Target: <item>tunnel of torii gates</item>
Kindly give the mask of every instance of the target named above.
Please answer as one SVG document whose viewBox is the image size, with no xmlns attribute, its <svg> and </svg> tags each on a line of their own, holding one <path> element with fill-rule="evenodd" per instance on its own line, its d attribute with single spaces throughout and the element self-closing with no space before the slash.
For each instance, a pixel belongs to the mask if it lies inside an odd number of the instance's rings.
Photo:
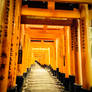
<svg viewBox="0 0 92 92">
<path fill-rule="evenodd" d="M 27 5 L 22 5 L 22 0 L 0 0 L 0 92 L 12 92 L 16 92 L 14 91 L 17 86 L 17 90 L 21 86 L 25 75 L 26 75 L 28 71 L 34 63 L 36 61 L 42 66 L 46 66 L 50 67 L 52 72 L 56 75 L 58 74 L 61 80 L 65 87 L 69 87 L 70 92 L 81 92 L 92 92 L 92 8 L 89 8 L 89 4 L 92 4 L 92 0 L 33 0 L 36 1 L 47 1 L 48 3 L 48 8 L 46 9 L 34 8 L 30 8 L 29 9 Z M 80 6 L 79 7 L 78 9 L 74 8 L 73 10 L 55 10 L 55 2 L 72 3 L 76 3 Z"/>
</svg>

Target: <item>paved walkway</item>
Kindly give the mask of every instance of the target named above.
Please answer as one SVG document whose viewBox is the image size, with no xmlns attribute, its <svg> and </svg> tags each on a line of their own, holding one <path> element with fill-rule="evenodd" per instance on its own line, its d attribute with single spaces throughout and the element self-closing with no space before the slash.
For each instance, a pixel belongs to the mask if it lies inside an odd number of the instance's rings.
<svg viewBox="0 0 92 92">
<path fill-rule="evenodd" d="M 65 92 L 63 90 L 63 86 L 61 86 L 61 84 L 57 79 L 56 77 L 52 75 L 48 69 L 45 69 L 40 66 L 37 64 L 36 64 L 32 67 L 31 71 L 26 78 L 23 85 L 23 89 L 22 92 Z"/>
</svg>

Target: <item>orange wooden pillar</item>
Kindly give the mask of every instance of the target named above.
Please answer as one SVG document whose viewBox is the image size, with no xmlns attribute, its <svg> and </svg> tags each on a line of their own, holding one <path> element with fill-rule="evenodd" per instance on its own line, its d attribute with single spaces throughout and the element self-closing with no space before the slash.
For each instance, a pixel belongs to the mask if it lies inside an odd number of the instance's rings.
<svg viewBox="0 0 92 92">
<path fill-rule="evenodd" d="M 34 61 L 34 54 L 32 48 L 32 42 L 30 42 L 31 48 L 30 47 L 31 51 L 31 63 L 30 61 L 31 67 L 33 65 Z"/>
<path fill-rule="evenodd" d="M 25 35 L 24 44 L 23 49 L 24 47 L 23 52 L 23 72 L 26 73 L 27 73 L 27 63 L 28 65 L 27 58 L 27 48 L 28 42 L 27 44 L 28 39 L 28 35 L 26 33 Z"/>
<path fill-rule="evenodd" d="M 9 63 L 9 69 L 8 82 L 8 91 L 12 89 L 10 88 L 14 89 L 16 85 L 16 81 L 14 86 L 14 82 L 13 84 L 14 81 L 14 77 L 15 77 L 14 71 L 17 71 L 14 69 L 15 63 L 15 53 L 16 45 L 15 47 L 16 43 L 16 39 L 15 41 L 16 34 L 15 33 L 16 30 L 14 28 L 15 21 L 14 23 L 15 19 L 15 13 L 16 5 L 16 1 L 11 0 L 13 1 L 12 2 L 11 4 L 13 8 L 12 13 L 13 18 L 12 23 L 12 29 L 11 42 L 10 55 L 10 56 L 9 60 L 10 58 Z M 18 51 L 18 50 L 17 49 L 17 51 Z"/>
<path fill-rule="evenodd" d="M 49 66 L 50 62 L 50 48 L 48 47 L 45 53 L 46 59 L 46 65 Z"/>
<path fill-rule="evenodd" d="M 19 54 L 20 42 L 21 28 L 21 13 L 20 15 L 21 12 L 22 0 L 18 1 L 20 0 L 16 0 L 16 6 L 15 10 L 16 8 L 15 15 L 15 25 L 17 25 L 13 28 L 15 28 L 15 32 L 16 36 L 15 39 L 16 43 L 15 48 L 15 60 L 14 69 L 17 71 L 14 71 L 15 76 L 16 75 L 14 79 L 14 85 L 16 83 L 17 85 L 17 80 L 16 82 L 17 78 L 17 72 L 18 68 L 17 70 L 18 66 L 18 62 L 19 64 L 18 58 Z"/>
<path fill-rule="evenodd" d="M 12 27 L 11 45 L 10 54 L 9 68 L 8 83 L 8 91 L 15 91 L 16 89 L 16 81 L 17 69 L 18 55 L 19 42 L 20 30 L 20 25 L 19 24 L 21 23 L 17 23 L 21 21 L 18 19 L 20 19 L 19 15 L 20 17 L 20 11 L 21 1 L 15 0 L 17 1 L 12 1 L 13 12 L 12 10 L 13 14 Z"/>
<path fill-rule="evenodd" d="M 30 61 L 29 63 L 30 59 L 30 56 L 29 58 L 30 54 L 30 39 L 28 35 L 25 31 L 25 25 L 21 25 L 21 34 L 20 38 L 19 51 L 19 56 L 18 61 L 19 59 L 18 63 L 17 74 L 17 81 L 18 87 L 18 91 L 21 91 L 21 88 L 24 80 L 24 76 L 25 78 L 27 74 L 30 69 L 29 70 L 30 66 Z"/>
<path fill-rule="evenodd" d="M 59 38 L 57 38 L 56 41 L 56 69 L 60 68 L 59 67 Z"/>
<path fill-rule="evenodd" d="M 56 75 L 58 79 L 59 77 L 59 75 L 60 67 L 62 63 L 60 60 L 61 56 L 60 58 L 61 48 L 59 47 L 60 45 L 60 39 L 58 37 L 56 40 Z"/>
<path fill-rule="evenodd" d="M 70 30 L 71 32 L 71 48 L 70 46 L 71 50 L 71 60 L 70 67 L 72 68 L 71 71 L 70 71 L 72 76 L 75 76 L 75 41 L 73 40 L 75 40 L 74 36 L 75 38 L 74 29 L 73 25 L 72 25 Z"/>
<path fill-rule="evenodd" d="M 64 62 L 64 30 L 59 39 L 59 62 L 58 60 L 59 64 L 58 62 L 59 69 L 59 72 L 62 73 L 64 73 L 64 68 L 63 70 Z"/>
<path fill-rule="evenodd" d="M 52 65 L 51 64 L 50 58 L 51 60 L 50 55 L 50 46 L 48 49 L 48 60 L 49 58 L 48 66 Z"/>
<path fill-rule="evenodd" d="M 45 58 L 44 54 L 42 50 L 40 50 L 41 61 L 41 65 L 44 65 L 45 62 L 44 58 Z"/>
<path fill-rule="evenodd" d="M 26 35 L 25 35 L 23 48 L 23 73 L 24 73 L 28 72 L 26 70 L 26 62 L 25 64 L 26 60 L 25 62 L 26 58 L 25 56 L 26 50 Z"/>
<path fill-rule="evenodd" d="M 73 24 L 71 26 L 71 48 L 70 46 L 71 50 L 71 60 L 70 65 L 71 69 L 69 79 L 69 89 L 70 91 L 74 91 L 74 89 L 71 88 L 73 87 L 74 83 L 76 83 L 74 88 L 75 88 L 75 91 L 78 86 L 78 88 L 82 87 L 80 86 L 81 82 L 81 75 L 80 77 L 81 73 L 81 68 L 80 70 L 81 66 L 81 57 L 80 59 L 81 54 L 80 51 L 81 53 L 80 46 L 80 34 L 79 36 L 80 29 L 78 25 L 78 23 L 77 19 L 75 20 L 73 20 Z"/>
<path fill-rule="evenodd" d="M 52 48 L 50 46 L 50 65 L 52 68 L 53 63 L 52 60 L 53 62 L 52 57 Z"/>
<path fill-rule="evenodd" d="M 18 52 L 18 56 L 17 61 L 18 59 L 17 66 L 17 80 L 16 78 L 17 90 L 20 91 L 21 91 L 21 88 L 23 84 L 24 79 L 23 72 L 24 74 L 24 70 L 25 66 L 24 68 L 25 62 L 25 56 L 24 58 L 25 50 L 25 26 L 24 25 L 20 25 L 21 29 L 20 27 L 20 32 L 19 43 Z"/>
<path fill-rule="evenodd" d="M 31 49 L 30 38 L 29 38 L 28 51 L 28 69 L 32 68 L 31 67 Z"/>
<path fill-rule="evenodd" d="M 63 64 L 64 66 L 63 62 L 64 48 L 64 38 L 63 40 L 64 36 L 64 28 L 60 34 L 60 35 L 56 40 L 56 62 L 57 68 L 60 68 L 56 70 L 58 71 L 57 72 L 63 73 Z"/>
<path fill-rule="evenodd" d="M 32 51 L 31 40 L 30 42 L 30 68 L 32 64 Z"/>
<path fill-rule="evenodd" d="M 71 66 L 72 71 L 71 69 L 70 81 L 71 79 L 70 84 L 72 81 L 73 79 L 73 83 L 75 83 L 74 86 L 74 87 L 76 91 L 80 89 L 82 84 L 82 76 L 81 61 L 81 52 L 80 37 L 80 20 L 79 19 L 75 19 L 74 18 L 73 23 L 71 27 L 71 64 L 70 62 Z M 73 90 L 71 87 L 70 91 L 72 89 Z M 73 86 L 72 83 L 71 85 Z"/>
<path fill-rule="evenodd" d="M 65 59 L 64 61 L 65 53 L 65 49 L 64 51 L 65 47 L 64 44 L 65 46 L 64 42 L 65 44 L 64 37 L 64 29 L 63 29 L 59 36 L 58 37 L 57 39 L 56 37 L 56 75 L 59 80 L 63 83 L 63 82 L 65 75 Z"/>
<path fill-rule="evenodd" d="M 26 71 L 28 67 L 28 58 L 29 50 L 28 52 L 29 48 L 28 49 L 29 42 L 29 38 L 27 34 L 26 45 L 26 51 L 25 55 L 26 59 L 25 59 Z"/>
<path fill-rule="evenodd" d="M 79 85 L 82 85 L 82 71 L 81 66 L 82 68 L 81 63 L 81 52 L 80 39 L 80 21 L 78 19 L 73 21 L 75 22 L 73 23 L 74 25 L 74 30 L 73 28 L 74 34 L 74 39 L 75 53 L 75 83 Z"/>
<path fill-rule="evenodd" d="M 22 61 L 23 67 L 22 65 L 23 69 L 23 74 L 26 74 L 27 72 L 27 68 L 26 70 L 27 62 L 26 64 L 27 60 L 26 62 L 26 56 L 24 56 L 28 54 L 26 53 L 27 41 L 27 35 L 28 34 L 24 33 L 23 46 L 23 52 Z M 24 29 L 25 32 L 25 24 L 23 29 Z"/>
<path fill-rule="evenodd" d="M 81 50 L 82 64 L 82 74 L 83 84 L 83 88 L 87 89 L 91 89 L 89 88 L 92 87 L 92 77 L 91 76 L 92 72 L 92 68 L 91 64 L 92 66 L 91 62 L 92 64 L 90 56 L 89 40 L 89 27 L 88 29 L 89 25 L 89 17 L 88 8 L 88 4 L 82 4 L 80 5 L 81 15 L 81 20 L 80 18 L 81 22 L 81 26 L 80 24 L 81 29 L 80 33 L 81 37 Z"/>
<path fill-rule="evenodd" d="M 70 26 L 65 26 L 64 31 L 65 31 L 64 34 L 65 43 L 64 44 L 65 48 L 65 52 L 64 63 L 64 69 L 63 67 L 65 75 L 64 83 L 63 81 L 65 88 L 66 89 L 68 90 L 69 88 L 69 75 L 71 75 L 71 69 L 70 65 L 71 61 L 71 55 L 70 57 L 71 51 L 71 45 L 70 40 L 71 42 L 70 31 Z"/>
<path fill-rule="evenodd" d="M 41 51 L 40 52 L 41 60 L 41 64 L 44 65 L 45 63 L 45 59 L 44 61 L 45 57 L 45 54 L 43 50 Z"/>
<path fill-rule="evenodd" d="M 63 73 L 63 56 L 62 45 L 63 47 L 62 40 L 62 35 L 64 34 L 61 34 L 60 37 L 59 36 L 56 40 L 56 75 L 59 80 L 61 76 L 60 74 Z"/>
<path fill-rule="evenodd" d="M 70 27 L 69 26 L 65 26 L 65 77 L 68 78 L 69 78 L 70 72 L 70 58 L 71 60 L 70 55 Z"/>
<path fill-rule="evenodd" d="M 55 42 L 50 48 L 50 56 L 51 66 L 54 71 L 56 71 L 56 49 Z"/>
<path fill-rule="evenodd" d="M 56 70 L 56 42 L 54 42 L 53 46 L 54 44 L 53 49 L 53 58 L 54 70 Z"/>
<path fill-rule="evenodd" d="M 11 14 L 13 14 L 12 10 L 13 12 L 12 5 L 13 1 L 11 0 L 2 0 L 4 1 L 0 1 L 1 10 L 0 11 L 0 92 L 6 92 L 7 91 L 8 79 L 8 71 L 9 67 L 10 53 L 11 41 L 12 27 L 12 21 L 13 15 Z"/>
<path fill-rule="evenodd" d="M 24 30 L 24 25 L 21 25 L 20 33 L 21 31 L 19 42 L 19 47 L 18 58 L 17 71 L 17 76 L 23 76 L 23 49 L 24 37 L 24 33 L 25 35 Z"/>
<path fill-rule="evenodd" d="M 24 49 L 24 45 L 25 41 L 24 38 L 25 40 L 25 35 L 24 24 L 21 25 L 21 31 L 20 29 L 21 34 L 20 35 L 19 48 L 19 53 L 18 60 L 17 71 L 17 77 L 23 77 L 24 70 L 23 72 L 24 67 L 23 66 L 24 62 L 23 58 L 24 60 L 23 56 L 24 52 L 23 53 Z M 21 59 L 20 61 L 19 59 L 20 57 Z"/>
<path fill-rule="evenodd" d="M 66 47 L 65 42 L 65 30 L 63 31 L 62 40 L 62 50 L 63 54 L 62 52 L 63 58 L 63 65 L 62 70 L 63 68 L 62 73 L 65 73 L 65 50 L 66 52 L 65 47 L 66 49 L 65 45 Z"/>
<path fill-rule="evenodd" d="M 28 34 L 24 34 L 26 35 L 26 40 L 25 45 L 26 43 L 25 48 L 25 67 L 26 71 L 24 72 L 27 72 L 28 66 L 28 61 L 29 49 L 29 38 Z"/>
<path fill-rule="evenodd" d="M 53 50 L 51 46 L 50 49 L 50 65 L 52 69 L 54 69 L 53 62 Z"/>
<path fill-rule="evenodd" d="M 90 38 L 89 36 L 90 44 L 90 50 L 91 58 L 91 62 L 92 62 L 92 49 L 91 51 L 92 47 L 92 8 L 90 9 L 89 10 L 89 16 L 90 26 L 90 30 L 89 28 L 90 32 Z M 90 81 L 91 84 L 90 84 L 92 88 L 92 77 Z M 90 72 L 91 75 L 89 76 L 92 76 L 92 69 L 90 69 L 91 74 Z M 92 63 L 90 65 L 91 67 L 92 65 Z"/>
<path fill-rule="evenodd" d="M 29 65 L 29 57 L 30 49 L 29 51 L 30 47 L 29 49 L 30 43 L 30 38 L 28 34 L 26 33 L 25 32 L 25 37 L 24 41 L 25 41 L 24 45 L 24 49 L 23 52 L 24 50 L 23 55 L 23 61 L 24 73 L 28 73 L 27 72 Z"/>
<path fill-rule="evenodd" d="M 49 57 L 48 52 L 48 48 L 45 48 L 45 52 L 44 50 L 45 54 L 45 65 L 49 65 Z"/>
</svg>

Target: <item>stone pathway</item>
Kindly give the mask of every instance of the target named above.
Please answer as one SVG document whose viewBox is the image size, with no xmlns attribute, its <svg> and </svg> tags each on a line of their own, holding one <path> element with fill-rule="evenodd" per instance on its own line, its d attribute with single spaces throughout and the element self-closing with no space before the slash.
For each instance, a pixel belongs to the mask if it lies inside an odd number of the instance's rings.
<svg viewBox="0 0 92 92">
<path fill-rule="evenodd" d="M 22 92 L 64 92 L 64 88 L 63 87 L 56 77 L 52 75 L 50 71 L 47 69 L 45 69 L 40 66 L 36 63 L 32 68 L 30 73 L 29 73 L 24 81 L 23 88 L 22 87 Z"/>
</svg>

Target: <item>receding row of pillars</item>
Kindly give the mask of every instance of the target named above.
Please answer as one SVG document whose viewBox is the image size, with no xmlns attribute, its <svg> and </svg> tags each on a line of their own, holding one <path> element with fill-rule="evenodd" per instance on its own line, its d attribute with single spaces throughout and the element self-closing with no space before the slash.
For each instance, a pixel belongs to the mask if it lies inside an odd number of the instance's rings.
<svg viewBox="0 0 92 92">
<path fill-rule="evenodd" d="M 30 42 L 27 37 L 29 36 L 25 35 L 27 36 L 24 36 L 24 43 L 22 47 L 21 45 L 21 36 L 20 23 L 21 19 L 20 17 L 21 5 L 21 1 L 19 0 L 0 0 L 0 22 L 0 91 L 3 92 L 7 92 L 8 87 L 9 88 L 12 88 L 16 86 L 16 76 L 22 76 L 24 72 L 26 72 L 28 67 L 30 67 L 31 63 L 29 65 L 28 61 L 26 64 L 25 60 L 30 60 L 29 55 L 27 54 L 27 56 L 25 58 L 26 53 L 27 53 L 30 53 L 26 51 L 31 51 L 29 50 L 30 46 Z M 60 43 L 60 40 L 57 41 L 59 41 L 58 44 L 60 45 L 59 49 L 57 45 L 56 53 L 59 55 L 64 59 L 62 60 L 57 58 L 59 56 L 56 56 L 57 64 L 53 69 L 60 68 L 60 71 L 66 73 L 66 77 L 69 77 L 69 75 L 74 75 L 76 80 L 76 83 L 83 86 L 83 88 L 90 89 L 91 86 L 92 88 L 92 80 L 91 76 L 92 74 L 91 69 L 92 71 L 90 56 L 89 42 L 88 35 L 89 37 L 88 29 L 89 25 L 89 21 L 88 16 L 89 18 L 88 11 L 88 5 L 86 4 L 81 4 L 80 6 L 80 10 L 81 18 L 76 20 L 75 18 L 73 25 L 70 27 L 65 27 L 64 36 L 61 36 L 64 42 L 64 46 L 63 47 Z M 23 63 L 21 64 L 19 63 L 18 65 L 18 51 L 20 48 L 24 48 L 23 49 L 25 52 L 23 54 Z M 61 50 L 64 53 L 59 53 L 57 52 Z M 60 49 L 61 45 L 63 49 Z M 29 44 L 24 44 L 27 42 Z M 53 46 L 52 53 L 54 48 Z M 63 66 L 64 64 L 65 66 L 65 67 Z M 64 49 L 65 51 L 62 50 Z M 62 61 L 60 62 L 57 61 Z M 22 69 L 23 71 L 20 70 Z M 55 64 L 54 62 L 53 64 Z M 25 40 L 26 39 L 28 40 Z"/>
<path fill-rule="evenodd" d="M 58 69 L 63 73 L 65 73 L 65 77 L 68 78 L 69 78 L 70 75 L 75 76 L 75 82 L 76 84 L 81 86 L 85 89 L 90 89 L 92 86 L 92 77 L 91 79 L 92 74 L 91 70 L 92 66 L 91 66 L 92 64 L 90 55 L 89 40 L 89 20 L 88 9 L 88 5 L 86 4 L 81 4 L 80 7 L 80 12 L 81 18 L 79 19 L 74 19 L 73 21 L 73 25 L 72 23 L 71 27 L 67 26 L 64 28 L 64 36 L 63 38 L 64 42 L 64 46 L 63 49 L 64 49 L 63 58 L 62 55 L 58 58 L 61 58 L 62 56 L 62 60 L 60 61 L 59 62 L 56 60 L 58 63 L 58 65 L 56 68 L 60 68 Z M 61 43 L 63 43 L 63 42 L 60 42 L 59 42 L 57 54 L 58 52 L 59 54 L 62 50 L 59 50 L 60 46 Z M 59 66 L 60 65 L 62 65 L 62 67 Z M 57 43 L 58 45 L 58 42 Z M 62 49 L 62 46 L 61 47 Z M 63 64 L 60 64 L 61 63 Z"/>
</svg>

